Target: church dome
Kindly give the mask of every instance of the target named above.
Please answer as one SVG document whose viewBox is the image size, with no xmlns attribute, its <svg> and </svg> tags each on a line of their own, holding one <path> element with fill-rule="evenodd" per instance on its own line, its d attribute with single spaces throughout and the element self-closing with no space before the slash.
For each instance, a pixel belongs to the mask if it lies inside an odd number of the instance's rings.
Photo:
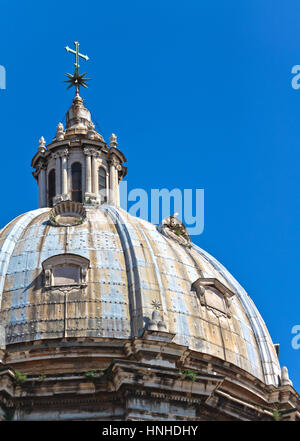
<svg viewBox="0 0 300 441">
<path fill-rule="evenodd" d="M 300 420 L 299 396 L 292 386 L 286 367 L 279 368 L 278 345 L 274 346 L 264 322 L 250 297 L 227 270 L 209 254 L 192 243 L 187 229 L 175 214 L 167 217 L 158 226 L 131 215 L 120 207 L 120 183 L 127 173 L 126 158 L 118 146 L 117 136 L 112 132 L 108 144 L 95 128 L 91 115 L 79 93 L 89 79 L 79 72 L 78 58 L 89 59 L 79 52 L 79 43 L 74 41 L 75 49 L 65 48 L 75 56 L 75 72 L 66 81 L 77 90 L 67 114 L 65 128 L 61 121 L 57 124 L 55 137 L 48 144 L 42 135 L 31 163 L 38 188 L 38 209 L 20 215 L 0 230 L 0 420 L 153 420 L 271 420 L 277 418 Z"/>
<path fill-rule="evenodd" d="M 53 220 L 53 209 L 43 208 L 31 211 L 18 217 L 2 229 L 0 237 L 1 254 L 0 294 L 2 298 L 1 321 L 5 325 L 6 345 L 52 339 L 73 338 L 119 339 L 124 340 L 140 337 L 147 328 L 165 331 L 174 335 L 173 342 L 194 351 L 238 367 L 267 384 L 277 385 L 280 377 L 280 368 L 274 347 L 265 325 L 250 297 L 225 268 L 209 254 L 193 244 L 186 245 L 149 222 L 132 216 L 119 207 L 104 204 L 99 207 L 85 207 L 85 218 L 81 217 L 79 222 L 65 225 Z M 85 277 L 75 271 L 80 267 Z M 63 256 L 65 268 L 59 256 Z"/>
</svg>

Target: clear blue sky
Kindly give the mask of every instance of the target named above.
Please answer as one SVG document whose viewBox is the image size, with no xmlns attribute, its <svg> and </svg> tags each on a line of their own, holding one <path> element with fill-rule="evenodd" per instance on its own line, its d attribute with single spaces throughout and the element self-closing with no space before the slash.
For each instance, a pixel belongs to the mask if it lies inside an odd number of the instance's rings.
<svg viewBox="0 0 300 441">
<path fill-rule="evenodd" d="M 63 119 L 74 93 L 65 89 L 64 74 L 72 69 L 73 58 L 63 50 L 65 45 L 71 46 L 76 39 L 80 41 L 80 49 L 92 59 L 87 63 L 81 62 L 82 71 L 86 68 L 93 79 L 88 90 L 82 93 L 106 140 L 113 131 L 119 136 L 119 146 L 128 158 L 128 188 L 205 188 L 205 232 L 192 240 L 223 263 L 251 295 L 266 323 L 274 342 L 280 344 L 280 363 L 287 366 L 295 386 L 300 392 L 300 350 L 293 350 L 291 328 L 300 323 L 299 268 L 299 204 L 300 92 L 291 88 L 291 67 L 300 63 L 300 14 L 299 1 L 265 0 L 194 0 L 180 1 L 174 0 L 46 1 L 19 2 L 2 0 L 0 4 L 0 64 L 5 66 L 7 73 L 7 90 L 0 90 L 1 154 L 0 175 L 2 190 L 0 222 L 2 226 L 19 214 L 37 207 L 37 187 L 31 174 L 30 163 L 42 135 L 49 141 L 54 137 L 56 124 Z"/>
</svg>

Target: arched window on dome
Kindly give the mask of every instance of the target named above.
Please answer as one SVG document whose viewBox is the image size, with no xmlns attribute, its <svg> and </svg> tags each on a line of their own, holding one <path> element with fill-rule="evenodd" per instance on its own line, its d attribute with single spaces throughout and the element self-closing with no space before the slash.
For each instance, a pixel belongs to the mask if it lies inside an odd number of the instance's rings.
<svg viewBox="0 0 300 441">
<path fill-rule="evenodd" d="M 204 306 L 218 314 L 223 314 L 230 318 L 231 316 L 230 308 L 231 298 L 235 295 L 232 291 L 224 285 L 218 280 L 213 278 L 198 278 L 191 286 L 192 291 L 196 291 L 199 299 L 202 306 Z"/>
<path fill-rule="evenodd" d="M 56 180 L 55 169 L 53 169 L 49 172 L 48 177 L 48 206 L 52 207 L 53 205 L 53 198 L 55 197 L 56 193 Z"/>
<path fill-rule="evenodd" d="M 72 164 L 71 168 L 71 172 L 72 192 L 72 201 L 77 202 L 82 202 L 82 168 L 81 163 L 77 162 L 76 162 Z"/>
<path fill-rule="evenodd" d="M 86 285 L 87 281 L 87 270 L 88 270 L 90 261 L 84 257 L 74 254 L 61 254 L 52 256 L 44 261 L 42 265 L 44 271 L 45 283 L 45 287 L 49 288 L 53 287 L 72 286 L 81 286 Z"/>
<path fill-rule="evenodd" d="M 106 170 L 102 167 L 100 167 L 98 173 L 99 191 L 101 198 L 101 202 L 106 202 L 107 200 L 107 195 L 106 174 Z"/>
</svg>

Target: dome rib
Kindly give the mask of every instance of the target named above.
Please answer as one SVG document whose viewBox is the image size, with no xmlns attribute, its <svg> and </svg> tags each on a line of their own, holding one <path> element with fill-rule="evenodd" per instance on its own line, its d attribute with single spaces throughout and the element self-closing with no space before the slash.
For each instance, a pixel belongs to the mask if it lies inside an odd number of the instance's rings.
<svg viewBox="0 0 300 441">
<path fill-rule="evenodd" d="M 151 257 L 155 272 L 157 283 L 159 287 L 160 295 L 158 301 L 161 301 L 160 302 L 162 306 L 162 313 L 168 314 L 167 313 L 167 307 L 165 297 L 165 292 L 159 270 L 157 259 L 155 255 L 154 251 L 147 236 L 147 235 L 143 229 L 137 223 L 137 227 L 143 236 L 148 247 Z"/>
<path fill-rule="evenodd" d="M 3 289 L 6 275 L 10 261 L 10 259 L 14 251 L 15 246 L 17 242 L 32 220 L 41 214 L 48 210 L 48 208 L 41 208 L 43 209 L 33 210 L 21 216 L 19 220 L 13 226 L 5 238 L 1 247 L 0 256 L 0 260 L 1 264 L 0 269 L 0 305 L 1 307 Z"/>
<path fill-rule="evenodd" d="M 129 306 L 132 320 L 132 336 L 137 337 L 139 334 L 139 330 L 143 325 L 140 312 L 142 308 L 141 295 L 141 284 L 138 271 L 137 259 L 135 253 L 135 248 L 133 245 L 129 230 L 128 229 L 121 211 L 112 206 L 103 206 L 102 208 L 111 218 L 114 222 L 119 235 L 125 258 L 126 266 L 126 272 L 128 281 L 129 297 L 130 302 Z"/>
<path fill-rule="evenodd" d="M 266 384 L 271 384 L 278 385 L 278 379 L 280 376 L 280 368 L 278 362 L 275 357 L 275 348 L 273 355 L 270 350 L 270 343 L 271 339 L 266 327 L 266 326 L 252 300 L 244 289 L 221 263 L 208 253 L 197 246 L 193 244 L 193 248 L 203 257 L 211 263 L 217 271 L 221 274 L 238 297 L 251 324 L 260 353 L 262 366 Z"/>
</svg>

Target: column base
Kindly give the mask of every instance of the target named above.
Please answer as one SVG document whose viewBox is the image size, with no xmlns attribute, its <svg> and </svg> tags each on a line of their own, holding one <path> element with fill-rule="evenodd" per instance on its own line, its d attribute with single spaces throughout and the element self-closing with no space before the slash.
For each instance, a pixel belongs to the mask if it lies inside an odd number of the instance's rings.
<svg viewBox="0 0 300 441">
<path fill-rule="evenodd" d="M 61 195 L 56 195 L 53 199 L 53 205 L 55 205 L 61 202 L 62 200 L 63 202 L 63 196 Z"/>
<path fill-rule="evenodd" d="M 60 195 L 56 195 L 53 199 L 53 205 L 55 205 L 63 201 L 70 200 L 72 199 L 70 198 L 69 194 L 58 194 Z"/>
<path fill-rule="evenodd" d="M 89 205 L 98 205 L 100 202 L 99 198 L 93 193 L 89 193 L 87 192 L 85 193 L 84 204 Z"/>
</svg>

